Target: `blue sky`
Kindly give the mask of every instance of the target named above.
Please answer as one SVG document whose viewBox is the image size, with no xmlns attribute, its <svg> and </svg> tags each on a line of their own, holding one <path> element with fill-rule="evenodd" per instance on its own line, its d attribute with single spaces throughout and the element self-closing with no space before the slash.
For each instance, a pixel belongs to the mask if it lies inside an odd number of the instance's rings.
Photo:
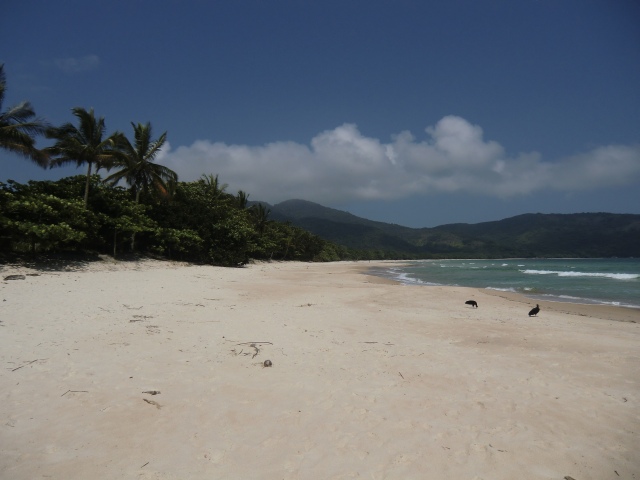
<svg viewBox="0 0 640 480">
<path fill-rule="evenodd" d="M 75 1 L 21 0 L 0 6 L 0 63 L 4 63 L 8 88 L 3 109 L 28 99 L 39 114 L 53 124 L 73 121 L 72 107 L 92 108 L 105 119 L 109 131 L 121 130 L 131 137 L 131 122 L 151 122 L 156 136 L 168 131 L 168 146 L 157 161 L 175 170 L 183 181 L 195 180 L 204 174 L 217 174 L 231 193 L 244 189 L 252 199 L 273 203 L 298 197 L 375 220 L 415 227 L 496 220 L 523 213 L 569 213 L 593 211 L 640 214 L 640 5 L 634 0 L 460 0 L 188 1 L 148 0 Z M 0 181 L 55 179 L 85 172 L 71 167 L 43 171 L 22 158 L 0 152 Z"/>
</svg>

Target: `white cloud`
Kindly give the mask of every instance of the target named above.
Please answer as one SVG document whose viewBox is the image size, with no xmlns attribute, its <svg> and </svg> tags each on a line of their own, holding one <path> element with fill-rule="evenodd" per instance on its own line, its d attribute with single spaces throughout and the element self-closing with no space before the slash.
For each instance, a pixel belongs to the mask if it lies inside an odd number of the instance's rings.
<svg viewBox="0 0 640 480">
<path fill-rule="evenodd" d="M 80 57 L 76 57 L 58 58 L 53 60 L 54 65 L 65 73 L 72 74 L 92 70 L 98 68 L 100 64 L 100 60 L 98 56 L 93 54 Z"/>
<path fill-rule="evenodd" d="M 177 172 L 183 181 L 197 180 L 204 174 L 218 174 L 222 182 L 229 184 L 229 191 L 245 190 L 254 199 L 276 202 L 292 198 L 301 198 L 329 205 L 364 199 L 396 199 L 415 194 L 470 192 L 475 194 L 506 198 L 550 189 L 567 192 L 629 184 L 640 180 L 640 146 L 610 146 L 598 148 L 580 155 L 552 162 L 544 161 L 539 153 L 534 152 L 508 157 L 500 143 L 484 140 L 482 129 L 460 117 L 448 116 L 425 130 L 429 138 L 420 142 L 408 131 L 391 136 L 392 142 L 384 144 L 379 139 L 363 136 L 355 124 L 347 124 L 320 133 L 307 145 L 291 142 L 275 142 L 260 146 L 232 145 L 201 140 L 188 147 L 182 146 L 174 150 L 168 145 L 159 161 Z"/>
</svg>

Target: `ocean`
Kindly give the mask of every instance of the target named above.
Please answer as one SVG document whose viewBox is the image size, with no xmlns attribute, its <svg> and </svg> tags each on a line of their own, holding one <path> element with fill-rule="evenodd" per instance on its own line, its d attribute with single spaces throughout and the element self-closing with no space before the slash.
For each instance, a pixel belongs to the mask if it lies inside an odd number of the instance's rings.
<svg viewBox="0 0 640 480">
<path fill-rule="evenodd" d="M 492 289 L 518 293 L 537 300 L 592 304 L 612 305 L 640 309 L 640 259 L 506 259 L 504 260 L 432 260 L 410 261 L 401 266 L 378 267 L 371 270 L 372 274 L 392 279 L 407 285 L 425 286 L 434 285 L 446 285 Z"/>
</svg>

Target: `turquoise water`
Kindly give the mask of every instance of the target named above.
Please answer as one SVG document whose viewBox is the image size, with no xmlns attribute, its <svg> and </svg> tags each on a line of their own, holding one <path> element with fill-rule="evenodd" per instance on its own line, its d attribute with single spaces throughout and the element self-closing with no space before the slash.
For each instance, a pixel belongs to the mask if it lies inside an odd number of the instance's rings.
<svg viewBox="0 0 640 480">
<path fill-rule="evenodd" d="M 535 299 L 579 303 L 615 305 L 640 309 L 640 259 L 507 259 L 505 260 L 437 260 L 411 261 L 400 267 L 378 268 L 373 269 L 372 273 L 410 285 L 451 285 L 492 289 L 519 293 Z"/>
</svg>

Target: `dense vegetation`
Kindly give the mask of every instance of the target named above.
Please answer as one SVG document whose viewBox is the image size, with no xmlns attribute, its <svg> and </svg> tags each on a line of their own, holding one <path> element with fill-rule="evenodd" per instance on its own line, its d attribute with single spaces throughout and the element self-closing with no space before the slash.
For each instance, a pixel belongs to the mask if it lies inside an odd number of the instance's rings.
<svg viewBox="0 0 640 480">
<path fill-rule="evenodd" d="M 337 246 L 298 227 L 268 219 L 268 211 L 261 206 L 246 206 L 246 194 L 233 195 L 226 193 L 215 177 L 206 177 L 194 182 L 176 182 L 172 197 L 166 200 L 145 191 L 136 196 L 128 189 L 107 184 L 96 174 L 89 177 L 89 193 L 86 204 L 83 197 L 87 179 L 82 176 L 69 177 L 56 181 L 31 181 L 26 184 L 0 182 L 0 251 L 6 255 L 37 254 L 68 252 L 92 252 L 116 255 L 135 253 L 196 262 L 233 266 L 255 259 L 326 261 L 353 258 L 355 254 L 346 248 Z"/>
<path fill-rule="evenodd" d="M 205 175 L 196 182 L 179 182 L 176 172 L 154 162 L 167 138 L 166 131 L 154 140 L 151 124 L 133 123 L 133 142 L 118 130 L 108 135 L 104 118 L 95 116 L 94 111 L 78 107 L 71 109 L 76 122 L 53 127 L 37 117 L 31 104 L 25 101 L 6 110 L 2 109 L 6 87 L 4 66 L 0 64 L 0 148 L 20 155 L 44 168 L 52 168 L 70 163 L 87 168 L 86 176 L 65 178 L 58 181 L 0 182 L 0 255 L 8 257 L 24 254 L 36 255 L 66 252 L 126 254 L 151 254 L 168 258 L 223 265 L 240 265 L 251 259 L 304 260 L 325 261 L 353 258 L 357 254 L 290 224 L 270 221 L 268 210 L 261 205 L 248 206 L 248 194 L 241 191 L 236 195 L 228 194 L 216 175 Z M 36 148 L 35 138 L 41 134 L 52 140 L 52 145 L 43 149 Z M 105 169 L 109 174 L 104 180 L 96 173 Z"/>
</svg>

